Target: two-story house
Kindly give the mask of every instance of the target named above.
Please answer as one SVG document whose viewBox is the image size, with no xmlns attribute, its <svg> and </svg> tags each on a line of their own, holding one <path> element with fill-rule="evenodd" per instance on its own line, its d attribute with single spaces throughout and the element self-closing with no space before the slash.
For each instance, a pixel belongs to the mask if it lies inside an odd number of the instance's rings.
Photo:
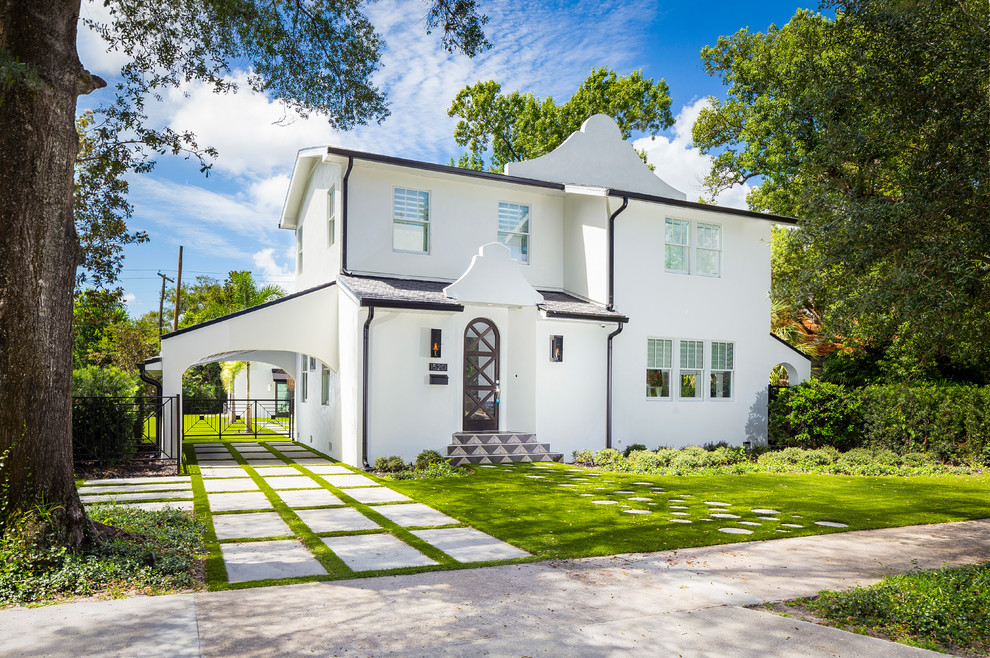
<svg viewBox="0 0 990 658">
<path fill-rule="evenodd" d="M 428 447 L 480 462 L 530 458 L 633 444 L 681 446 L 723 440 L 733 444 L 765 441 L 768 374 L 782 363 L 795 383 L 809 376 L 810 362 L 769 333 L 770 233 L 773 223 L 793 224 L 791 219 L 691 202 L 648 170 L 608 116 L 596 115 L 553 152 L 536 159 L 507 165 L 504 174 L 480 172 L 331 147 L 305 149 L 298 154 L 279 226 L 296 234 L 296 293 L 280 300 L 162 337 L 165 394 L 180 392 L 182 372 L 193 364 L 246 358 L 283 368 L 295 378 L 296 439 L 355 466 L 393 453 L 409 459 Z"/>
</svg>

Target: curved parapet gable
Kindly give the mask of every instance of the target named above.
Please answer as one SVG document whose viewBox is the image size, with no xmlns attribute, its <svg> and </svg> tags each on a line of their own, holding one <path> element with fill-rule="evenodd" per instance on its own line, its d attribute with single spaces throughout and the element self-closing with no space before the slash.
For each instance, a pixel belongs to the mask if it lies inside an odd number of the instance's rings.
<svg viewBox="0 0 990 658">
<path fill-rule="evenodd" d="M 504 168 L 505 174 L 515 176 L 551 181 L 566 184 L 619 189 L 686 201 L 686 194 L 674 188 L 658 177 L 644 164 L 631 145 L 623 139 L 619 127 L 612 118 L 598 113 L 587 119 L 579 131 L 573 133 L 563 143 L 550 153 L 527 161 L 507 163 Z"/>
<path fill-rule="evenodd" d="M 481 247 L 478 254 L 473 257 L 470 265 L 458 280 L 445 287 L 443 291 L 447 297 L 462 302 L 473 302 L 514 306 L 533 306 L 544 301 L 543 296 L 528 283 L 520 270 L 517 262 L 512 259 L 509 249 L 500 243 L 489 243 Z"/>
</svg>

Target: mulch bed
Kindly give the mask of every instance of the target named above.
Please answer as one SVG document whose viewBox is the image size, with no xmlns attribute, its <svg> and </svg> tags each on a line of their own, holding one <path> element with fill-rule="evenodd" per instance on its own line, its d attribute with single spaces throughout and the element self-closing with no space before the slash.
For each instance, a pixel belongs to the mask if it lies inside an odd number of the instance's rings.
<svg viewBox="0 0 990 658">
<path fill-rule="evenodd" d="M 76 478 L 82 478 L 87 480 L 98 479 L 112 479 L 142 477 L 156 477 L 175 476 L 177 467 L 173 464 L 124 464 L 113 466 L 80 466 L 76 468 L 75 474 Z"/>
</svg>

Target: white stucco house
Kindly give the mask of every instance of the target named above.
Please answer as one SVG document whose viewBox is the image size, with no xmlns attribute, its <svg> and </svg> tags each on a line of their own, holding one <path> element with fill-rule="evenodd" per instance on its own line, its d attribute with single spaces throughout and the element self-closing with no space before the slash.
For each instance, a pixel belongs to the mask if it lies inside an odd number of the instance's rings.
<svg viewBox="0 0 990 658">
<path fill-rule="evenodd" d="M 793 384 L 810 376 L 809 360 L 769 333 L 770 234 L 773 223 L 793 224 L 788 218 L 691 202 L 647 169 L 609 117 L 596 115 L 553 152 L 533 160 L 506 165 L 504 174 L 480 172 L 333 147 L 305 148 L 297 156 L 279 227 L 296 233 L 296 292 L 283 299 L 166 335 L 161 342 L 164 394 L 181 392 L 181 374 L 192 365 L 216 360 L 249 359 L 284 369 L 295 379 L 296 439 L 358 467 L 386 454 L 410 459 L 427 447 L 474 462 L 556 458 L 576 450 L 641 444 L 679 446 L 722 440 L 735 444 L 765 441 L 768 376 L 772 368 L 783 363 Z"/>
</svg>

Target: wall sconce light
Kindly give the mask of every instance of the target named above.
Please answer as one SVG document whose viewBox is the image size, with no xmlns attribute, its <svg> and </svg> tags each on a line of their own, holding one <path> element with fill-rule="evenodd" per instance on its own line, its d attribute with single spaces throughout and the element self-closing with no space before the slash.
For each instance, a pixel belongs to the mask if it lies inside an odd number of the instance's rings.
<svg viewBox="0 0 990 658">
<path fill-rule="evenodd" d="M 442 329 L 431 329 L 430 350 L 430 358 L 441 358 L 442 333 Z"/>
<path fill-rule="evenodd" d="M 550 340 L 550 362 L 563 362 L 563 335 L 551 335 Z"/>
</svg>

